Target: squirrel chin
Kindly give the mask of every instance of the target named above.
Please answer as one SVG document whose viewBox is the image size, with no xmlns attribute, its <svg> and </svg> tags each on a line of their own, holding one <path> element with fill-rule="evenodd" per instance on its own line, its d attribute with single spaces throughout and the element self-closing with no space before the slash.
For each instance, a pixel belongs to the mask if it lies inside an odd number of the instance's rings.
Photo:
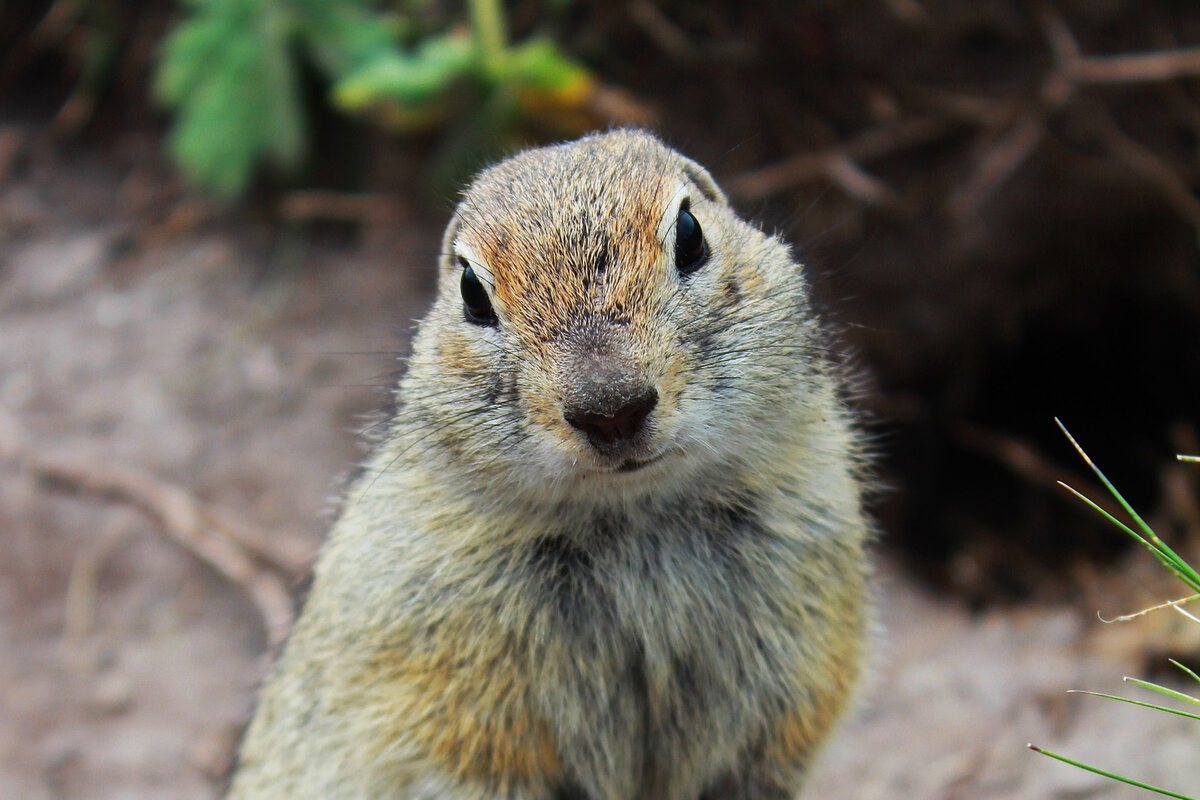
<svg viewBox="0 0 1200 800">
<path fill-rule="evenodd" d="M 621 474 L 627 474 L 644 470 L 653 467 L 665 458 L 669 454 L 664 451 L 646 459 L 639 459 L 629 458 L 623 461 L 612 471 Z"/>
<path fill-rule="evenodd" d="M 638 480 L 643 480 L 646 476 L 659 471 L 662 466 L 673 463 L 678 466 L 680 460 L 686 458 L 686 452 L 675 446 L 668 446 L 645 453 L 641 447 L 632 453 L 591 461 L 591 463 L 575 462 L 572 469 L 576 476 L 585 479 L 608 476 L 618 479 L 627 476 L 636 476 Z"/>
<path fill-rule="evenodd" d="M 629 457 L 606 464 L 593 460 L 547 461 L 534 471 L 522 471 L 516 481 L 508 484 L 506 491 L 522 496 L 538 505 L 582 502 L 586 504 L 624 503 L 646 495 L 673 495 L 687 484 L 697 465 L 680 448 L 667 448 L 640 458 Z"/>
</svg>

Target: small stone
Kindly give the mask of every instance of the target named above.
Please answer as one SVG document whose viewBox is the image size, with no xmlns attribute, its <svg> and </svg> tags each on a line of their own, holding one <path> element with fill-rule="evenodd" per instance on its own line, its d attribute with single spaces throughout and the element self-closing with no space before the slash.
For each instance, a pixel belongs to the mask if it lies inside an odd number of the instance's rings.
<svg viewBox="0 0 1200 800">
<path fill-rule="evenodd" d="M 106 715 L 117 715 L 125 712 L 132 706 L 134 698 L 133 686 L 124 673 L 112 670 L 96 678 L 89 694 L 87 704 L 89 710 L 95 713 Z"/>
</svg>

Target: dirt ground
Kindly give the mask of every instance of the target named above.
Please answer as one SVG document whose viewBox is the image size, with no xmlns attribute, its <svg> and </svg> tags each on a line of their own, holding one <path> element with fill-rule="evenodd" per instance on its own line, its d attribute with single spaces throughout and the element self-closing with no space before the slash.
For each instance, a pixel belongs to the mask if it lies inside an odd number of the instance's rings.
<svg viewBox="0 0 1200 800">
<path fill-rule="evenodd" d="M 0 172 L 0 704 L 0 798 L 78 800 L 217 797 L 255 686 L 267 664 L 267 642 L 259 609 L 247 592 L 168 536 L 169 526 L 123 498 L 38 479 L 21 453 L 66 461 L 103 476 L 118 468 L 135 469 L 311 553 L 329 521 L 340 483 L 362 451 L 358 432 L 386 398 L 383 392 L 424 298 L 423 271 L 403 269 L 404 263 L 433 263 L 440 220 L 418 215 L 400 219 L 385 241 L 365 243 L 299 233 L 268 236 L 238 215 L 199 211 L 169 192 L 156 196 L 156 176 L 29 144 L 25 166 Z M 870 682 L 814 775 L 808 796 L 816 798 L 1119 798 L 1145 795 L 1028 752 L 1028 740 L 1183 791 L 1200 791 L 1195 722 L 1064 691 L 1071 687 L 1122 693 L 1121 674 L 1142 667 L 1122 651 L 1103 653 L 1092 606 L 1021 607 L 970 614 L 957 603 L 928 593 L 882 546 L 879 556 L 879 635 Z"/>
</svg>

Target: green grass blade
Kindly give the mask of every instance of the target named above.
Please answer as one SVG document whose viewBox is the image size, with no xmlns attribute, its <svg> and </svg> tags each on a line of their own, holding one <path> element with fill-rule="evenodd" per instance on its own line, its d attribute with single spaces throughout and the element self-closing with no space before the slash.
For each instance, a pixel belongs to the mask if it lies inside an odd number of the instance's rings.
<svg viewBox="0 0 1200 800">
<path fill-rule="evenodd" d="M 1179 800 L 1199 800 L 1191 796 L 1178 793 L 1112 773 L 1090 765 L 1077 761 L 1034 745 L 1028 744 L 1029 749 L 1081 769 L 1136 787 Z"/>
<path fill-rule="evenodd" d="M 1137 538 L 1156 552 L 1160 561 L 1182 580 L 1194 589 L 1200 592 L 1200 575 L 1157 536 L 1153 530 L 1136 512 L 1072 436 L 1060 420 L 1055 418 L 1056 424 L 1092 471 L 1135 523 L 1141 533 Z M 1127 532 L 1132 533 L 1131 529 L 1088 500 L 1090 505 Z M 1072 490 L 1078 496 L 1083 497 L 1081 494 Z"/>
<path fill-rule="evenodd" d="M 1156 546 L 1150 541 L 1105 510 L 1085 495 L 1064 482 L 1059 481 L 1058 485 L 1070 492 L 1115 526 L 1121 529 L 1130 536 L 1137 540 L 1153 551 L 1157 552 Z"/>
<path fill-rule="evenodd" d="M 1183 671 L 1192 678 L 1198 682 L 1200 682 L 1200 675 L 1181 663 L 1173 659 L 1167 659 L 1173 664 Z"/>
<path fill-rule="evenodd" d="M 1125 677 L 1124 680 L 1135 685 L 1161 693 L 1193 704 L 1200 705 L 1200 699 L 1179 691 L 1174 690 L 1167 687 L 1130 677 Z"/>
<path fill-rule="evenodd" d="M 1058 418 L 1055 418 L 1055 422 L 1077 452 L 1110 493 L 1135 522 L 1146 538 L 1160 545 L 1157 535 L 1137 513 L 1094 462 L 1090 458 Z"/>
<path fill-rule="evenodd" d="M 1080 690 L 1072 690 L 1067 693 L 1087 695 L 1104 698 L 1165 712 L 1196 720 L 1200 720 L 1200 714 L 1195 714 L 1164 706 L 1138 701 L 1133 699 L 1115 695 L 1097 692 Z"/>
<path fill-rule="evenodd" d="M 1153 543 L 1103 509 L 1088 497 L 1072 487 L 1060 481 L 1059 485 L 1066 489 L 1104 518 L 1146 547 L 1161 563 L 1174 573 L 1179 575 L 1174 562 Z M 1181 579 L 1188 580 L 1180 575 Z"/>
</svg>

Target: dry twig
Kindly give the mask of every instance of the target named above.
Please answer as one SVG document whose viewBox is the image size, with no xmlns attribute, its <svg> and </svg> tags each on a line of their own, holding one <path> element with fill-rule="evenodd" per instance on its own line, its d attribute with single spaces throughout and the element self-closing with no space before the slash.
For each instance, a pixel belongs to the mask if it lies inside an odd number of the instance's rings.
<svg viewBox="0 0 1200 800">
<path fill-rule="evenodd" d="M 876 179 L 868 176 L 871 186 L 864 197 L 856 193 L 852 182 L 844 181 L 848 168 L 859 176 L 867 176 L 859 164 L 883 158 L 933 141 L 946 135 L 963 124 L 961 120 L 941 117 L 915 117 L 865 131 L 847 142 L 814 152 L 798 154 L 779 163 L 735 177 L 729 184 L 731 193 L 748 200 L 760 199 L 817 178 L 831 179 L 865 201 L 874 204 L 893 196 L 893 192 Z"/>
<path fill-rule="evenodd" d="M 677 61 L 687 63 L 695 60 L 697 55 L 696 50 L 684 32 L 677 26 L 654 4 L 646 0 L 630 3 L 626 10 L 634 23 L 662 50 Z"/>
<path fill-rule="evenodd" d="M 976 218 L 983 206 L 1038 148 L 1045 134 L 1047 120 L 1071 99 L 1076 85 L 1067 77 L 1073 64 L 1078 62 L 1080 50 L 1064 19 L 1051 6 L 1039 4 L 1035 7 L 1044 37 L 1054 55 L 1056 67 L 1043 81 L 1035 101 L 1018 114 L 1014 120 L 1002 123 L 999 130 L 994 129 L 983 138 L 994 141 L 975 158 L 975 166 L 969 179 L 949 196 L 948 211 L 960 221 Z"/>
<path fill-rule="evenodd" d="M 328 190 L 304 190 L 291 192 L 283 197 L 279 210 L 280 215 L 286 219 L 299 221 L 318 220 L 329 220 L 341 222 L 380 222 L 394 218 L 397 214 L 395 199 L 383 195 L 351 193 Z"/>
<path fill-rule="evenodd" d="M 1065 499 L 1068 495 L 1058 490 L 1059 483 L 1064 482 L 1080 491 L 1108 513 L 1118 516 L 1124 513 L 1108 493 L 1083 474 L 1064 468 L 1052 461 L 1030 444 L 1012 436 L 985 430 L 969 425 L 962 425 L 957 429 L 956 438 L 963 446 L 992 458 L 1014 474 L 1036 487 L 1050 489 Z"/>
<path fill-rule="evenodd" d="M 1177 214 L 1189 222 L 1196 230 L 1200 232 L 1200 203 L 1187 183 L 1172 166 L 1148 148 L 1138 142 L 1123 131 L 1107 110 L 1103 110 L 1096 116 L 1099 121 L 1098 134 L 1110 153 L 1155 187 L 1159 193 Z"/>
<path fill-rule="evenodd" d="M 794 156 L 783 161 L 737 177 L 730 183 L 731 193 L 753 201 L 812 180 L 829 180 L 865 205 L 880 206 L 895 203 L 896 192 L 864 170 L 861 165 L 940 138 L 962 127 L 983 127 L 968 178 L 947 196 L 946 208 L 959 222 L 976 218 L 984 205 L 1034 154 L 1045 137 L 1050 120 L 1069 103 L 1080 87 L 1167 81 L 1200 74 L 1200 48 L 1183 48 L 1109 56 L 1085 56 L 1064 18 L 1050 3 L 1040 2 L 1034 5 L 1036 18 L 1055 63 L 1032 98 L 998 100 L 956 97 L 933 89 L 924 92 L 933 112 L 930 116 L 909 119 L 875 128 L 834 146 Z M 1102 135 L 1113 154 L 1156 186 L 1177 212 L 1200 230 L 1200 203 L 1177 171 L 1155 154 L 1119 131 L 1114 125 Z M 907 8 L 907 3 L 888 9 Z"/>
<path fill-rule="evenodd" d="M 213 508 L 195 499 L 183 489 L 142 472 L 117 466 L 93 464 L 45 454 L 17 444 L 4 436 L 0 441 L 0 456 L 14 460 L 42 480 L 94 495 L 114 498 L 133 505 L 158 520 L 170 538 L 245 590 L 256 604 L 271 646 L 279 645 L 290 627 L 293 615 L 291 599 L 283 579 L 260 564 L 229 533 L 232 513 Z M 275 553 L 271 563 L 290 563 L 294 556 Z M 262 548 L 268 540 L 265 535 L 255 533 L 251 538 Z M 240 522 L 233 526 L 244 536 L 251 526 Z"/>
<path fill-rule="evenodd" d="M 929 12 L 916 0 L 883 0 L 884 7 L 895 17 L 902 22 L 911 26 L 924 25 L 929 19 Z"/>
<path fill-rule="evenodd" d="M 65 649 L 74 651 L 85 637 L 92 632 L 94 626 L 97 588 L 100 575 L 106 561 L 131 534 L 126 520 L 122 519 L 87 540 L 73 562 L 69 577 L 65 600 L 63 640 Z"/>
<path fill-rule="evenodd" d="M 1035 6 L 1042 31 L 1054 57 L 1055 69 L 1044 79 L 1036 103 L 1015 121 L 997 142 L 979 157 L 972 178 L 950 197 L 950 209 L 960 219 L 973 218 L 996 190 L 1008 180 L 1038 147 L 1045 133 L 1047 120 L 1070 101 L 1078 88 L 1089 85 L 1161 82 L 1191 75 L 1200 75 L 1200 47 L 1116 56 L 1085 56 L 1061 14 L 1047 3 L 1040 3 Z M 1200 231 L 1200 203 L 1174 169 L 1151 151 L 1123 133 L 1109 116 L 1100 133 L 1110 151 L 1136 172 L 1154 184 L 1177 212 Z"/>
<path fill-rule="evenodd" d="M 1183 77 L 1200 75 L 1200 47 L 1146 53 L 1126 54 L 1114 56 L 1095 56 L 1079 58 L 1069 65 L 1068 76 L 1073 82 L 1081 84 L 1124 84 L 1168 81 Z"/>
<path fill-rule="evenodd" d="M 1045 111 L 1034 110 L 1025 114 L 1015 123 L 991 146 L 978 157 L 971 177 L 962 185 L 950 194 L 948 204 L 949 211 L 961 221 L 975 218 L 983 205 L 1018 169 L 1037 148 L 1045 133 Z"/>
</svg>

